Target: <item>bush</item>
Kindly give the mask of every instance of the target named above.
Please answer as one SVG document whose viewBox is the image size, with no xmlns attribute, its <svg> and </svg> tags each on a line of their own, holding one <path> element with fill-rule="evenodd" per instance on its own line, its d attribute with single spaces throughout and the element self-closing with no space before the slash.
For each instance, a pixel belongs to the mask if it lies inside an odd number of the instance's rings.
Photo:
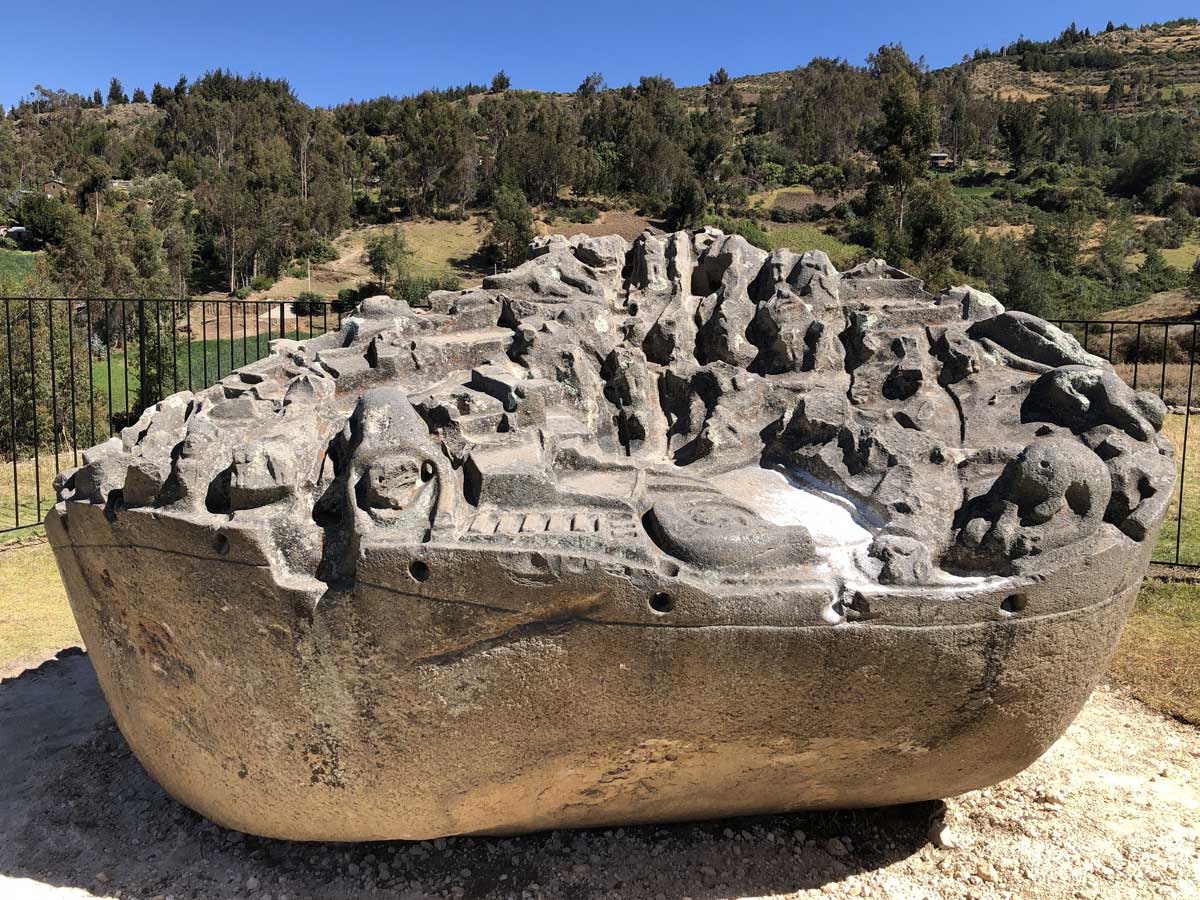
<svg viewBox="0 0 1200 900">
<path fill-rule="evenodd" d="M 411 307 L 428 307 L 428 295 L 436 291 L 447 290 L 452 291 L 461 289 L 461 281 L 457 276 L 445 274 L 428 277 L 411 277 L 402 279 L 397 284 L 392 292 L 392 296 L 405 302 Z"/>
<path fill-rule="evenodd" d="M 313 263 L 324 263 L 336 261 L 340 255 L 332 242 L 326 239 L 321 239 L 314 247 L 307 259 Z"/>
<path fill-rule="evenodd" d="M 1147 247 L 1174 249 L 1181 247 L 1185 237 L 1184 230 L 1178 223 L 1170 220 L 1152 222 L 1145 229 L 1143 233 L 1143 240 Z"/>
<path fill-rule="evenodd" d="M 237 299 L 244 300 L 248 299 L 252 291 L 251 287 L 248 285 L 243 285 L 234 290 L 234 295 Z"/>
<path fill-rule="evenodd" d="M 299 294 L 292 304 L 292 311 L 297 317 L 304 316 L 319 316 L 323 314 L 325 306 L 325 299 L 315 292 L 306 291 Z"/>
<path fill-rule="evenodd" d="M 254 278 L 251 283 L 251 287 L 254 292 L 260 292 L 268 290 L 275 282 L 275 278 L 269 275 L 263 274 Z"/>
</svg>

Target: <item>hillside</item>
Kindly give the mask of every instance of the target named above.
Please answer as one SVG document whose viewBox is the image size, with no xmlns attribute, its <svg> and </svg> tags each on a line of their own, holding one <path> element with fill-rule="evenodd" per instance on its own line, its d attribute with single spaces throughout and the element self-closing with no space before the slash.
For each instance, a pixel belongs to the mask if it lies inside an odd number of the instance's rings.
<svg viewBox="0 0 1200 900">
<path fill-rule="evenodd" d="M 324 109 L 306 107 L 285 80 L 215 70 L 190 83 L 154 84 L 150 103 L 108 102 L 40 87 L 0 121 L 0 218 L 26 226 L 46 258 L 38 291 L 99 295 L 289 297 L 310 289 L 325 296 L 364 288 L 374 276 L 366 258 L 367 238 L 400 233 L 409 278 L 450 276 L 468 284 L 496 266 L 516 263 L 534 232 L 614 230 L 631 235 L 649 223 L 675 227 L 715 224 L 765 248 L 826 249 L 840 266 L 881 255 L 923 277 L 934 289 L 966 281 L 986 286 L 1009 306 L 1059 316 L 1096 317 L 1167 293 L 1176 309 L 1200 249 L 1200 22 L 1184 21 L 1091 34 L 1071 26 L 1050 40 L 1019 40 L 931 72 L 896 47 L 882 47 L 861 64 L 821 58 L 795 70 L 730 77 L 722 68 L 705 85 L 681 87 L 657 75 L 620 88 L 591 75 L 572 94 L 469 85 L 400 98 L 384 96 Z M 491 240 L 501 193 L 514 190 L 504 225 Z"/>
<path fill-rule="evenodd" d="M 1089 37 L 1067 47 L 1059 47 L 1035 52 L 1037 59 L 1029 61 L 1042 70 L 1023 69 L 1021 54 L 978 60 L 964 64 L 977 91 L 981 94 L 1007 100 L 1045 100 L 1059 95 L 1084 100 L 1090 94 L 1107 95 L 1115 77 L 1124 80 L 1130 87 L 1115 108 L 1124 113 L 1153 108 L 1183 108 L 1200 93 L 1200 23 L 1184 22 L 1168 25 L 1114 30 Z M 1117 55 L 1115 64 L 1107 63 L 1103 69 L 1070 64 L 1090 50 L 1111 51 Z"/>
</svg>

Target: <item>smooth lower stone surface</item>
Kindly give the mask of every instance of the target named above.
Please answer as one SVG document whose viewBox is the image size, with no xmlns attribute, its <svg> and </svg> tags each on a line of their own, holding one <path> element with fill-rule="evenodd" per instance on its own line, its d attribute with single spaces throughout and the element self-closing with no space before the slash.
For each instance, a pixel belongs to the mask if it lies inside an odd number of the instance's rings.
<svg viewBox="0 0 1200 900">
<path fill-rule="evenodd" d="M 948 796 L 1003 780 L 1033 762 L 1071 722 L 1104 670 L 1148 560 L 1176 475 L 1158 398 L 1133 392 L 1067 334 L 966 287 L 931 296 L 918 281 L 878 260 L 839 274 L 821 253 L 766 252 L 708 229 L 694 234 L 538 239 L 534 260 L 471 291 L 432 294 L 427 312 L 373 297 L 336 334 L 273 344 L 272 354 L 201 393 L 171 396 L 61 477 L 47 526 L 76 616 L 115 719 L 145 767 L 177 799 L 225 826 L 273 837 L 321 840 L 410 839 L 898 803 Z"/>
</svg>

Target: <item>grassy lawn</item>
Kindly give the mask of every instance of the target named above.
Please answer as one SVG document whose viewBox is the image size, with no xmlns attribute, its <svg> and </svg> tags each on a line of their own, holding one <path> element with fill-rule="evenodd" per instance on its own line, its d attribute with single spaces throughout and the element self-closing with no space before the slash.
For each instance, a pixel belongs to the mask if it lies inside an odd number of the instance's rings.
<svg viewBox="0 0 1200 900">
<path fill-rule="evenodd" d="M 13 287 L 21 283 L 32 271 L 35 261 L 40 254 L 36 252 L 0 249 L 0 293 L 5 293 Z"/>
<path fill-rule="evenodd" d="M 808 250 L 821 250 L 828 254 L 834 265 L 839 269 L 843 270 L 867 259 L 870 255 L 865 248 L 855 244 L 845 243 L 826 233 L 816 226 L 809 224 L 794 224 L 790 225 L 770 225 L 768 231 L 771 249 L 787 248 L 801 253 Z"/>
<path fill-rule="evenodd" d="M 1190 240 L 1185 242 L 1178 248 L 1163 248 L 1161 252 L 1166 263 L 1170 266 L 1184 272 L 1190 272 L 1200 254 L 1200 240 Z M 1138 268 L 1145 260 L 1145 253 L 1133 253 L 1127 257 L 1127 264 L 1132 268 Z"/>
<path fill-rule="evenodd" d="M 38 458 L 36 467 L 32 458 L 17 461 L 15 481 L 13 462 L 0 460 L 0 530 L 40 523 L 54 502 L 53 480 L 58 470 L 74 467 L 75 455 L 71 452 L 59 453 L 57 469 L 52 448 Z M 40 524 L 36 528 L 10 533 L 0 533 L 0 546 L 41 533 Z M 38 503 L 40 486 L 40 510 Z"/>
<path fill-rule="evenodd" d="M 19 658 L 44 651 L 54 651 L 81 641 L 70 610 L 49 543 L 43 544 L 0 552 L 0 666 L 4 666 Z"/>
<path fill-rule="evenodd" d="M 1195 724 L 1200 724 L 1200 585 L 1180 582 L 1149 580 L 1144 583 L 1134 611 L 1129 618 L 1118 649 L 1110 668 L 1113 678 L 1130 687 L 1135 696 L 1152 707 Z"/>
<path fill-rule="evenodd" d="M 251 295 L 251 299 L 291 299 L 301 292 L 310 290 L 324 297 L 335 297 L 340 289 L 355 286 L 372 278 L 364 260 L 365 244 L 372 237 L 398 227 L 402 230 L 409 248 L 413 253 L 409 264 L 412 275 L 424 277 L 449 274 L 456 275 L 468 284 L 478 282 L 479 273 L 473 270 L 468 262 L 479 249 L 486 235 L 488 224 L 478 216 L 473 215 L 462 221 L 424 220 L 405 221 L 394 225 L 378 225 L 344 231 L 333 243 L 339 254 L 338 260 L 313 266 L 311 286 L 307 278 L 283 277 L 265 292 Z"/>
<path fill-rule="evenodd" d="M 961 186 L 957 185 L 953 188 L 955 194 L 961 198 L 992 198 L 995 194 L 996 188 L 992 185 Z"/>
<path fill-rule="evenodd" d="M 1177 467 L 1181 473 L 1183 489 L 1183 510 L 1182 529 L 1177 529 L 1179 485 L 1175 487 L 1170 507 L 1155 550 L 1154 559 L 1161 562 L 1175 562 L 1176 531 L 1179 530 L 1179 562 L 1184 563 L 1200 563 L 1200 466 L 1197 462 L 1197 456 L 1200 452 L 1200 416 L 1195 416 L 1196 421 L 1188 423 L 1188 444 L 1186 466 L 1183 457 L 1183 443 L 1185 416 L 1173 413 L 1167 417 L 1163 430 L 1175 445 Z"/>
</svg>

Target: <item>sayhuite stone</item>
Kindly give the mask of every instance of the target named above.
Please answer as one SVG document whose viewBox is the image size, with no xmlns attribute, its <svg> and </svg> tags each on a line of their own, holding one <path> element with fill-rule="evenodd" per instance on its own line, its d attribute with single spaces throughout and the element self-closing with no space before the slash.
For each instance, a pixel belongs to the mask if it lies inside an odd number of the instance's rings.
<svg viewBox="0 0 1200 900">
<path fill-rule="evenodd" d="M 931 296 L 919 281 L 877 259 L 840 274 L 823 253 L 761 252 L 740 237 L 704 232 L 536 241 L 533 260 L 467 291 L 434 293 L 422 312 L 383 297 L 367 300 L 336 334 L 274 342 L 271 354 L 201 393 L 172 395 L 61 476 L 47 527 L 82 635 L 117 723 L 146 769 L 178 800 L 224 826 L 278 838 L 340 840 L 419 838 L 900 803 L 945 797 L 994 783 L 1024 769 L 1064 731 L 1104 671 L 1145 568 L 1176 478 L 1160 400 L 1130 388 L 1066 333 L 965 286 Z"/>
</svg>

